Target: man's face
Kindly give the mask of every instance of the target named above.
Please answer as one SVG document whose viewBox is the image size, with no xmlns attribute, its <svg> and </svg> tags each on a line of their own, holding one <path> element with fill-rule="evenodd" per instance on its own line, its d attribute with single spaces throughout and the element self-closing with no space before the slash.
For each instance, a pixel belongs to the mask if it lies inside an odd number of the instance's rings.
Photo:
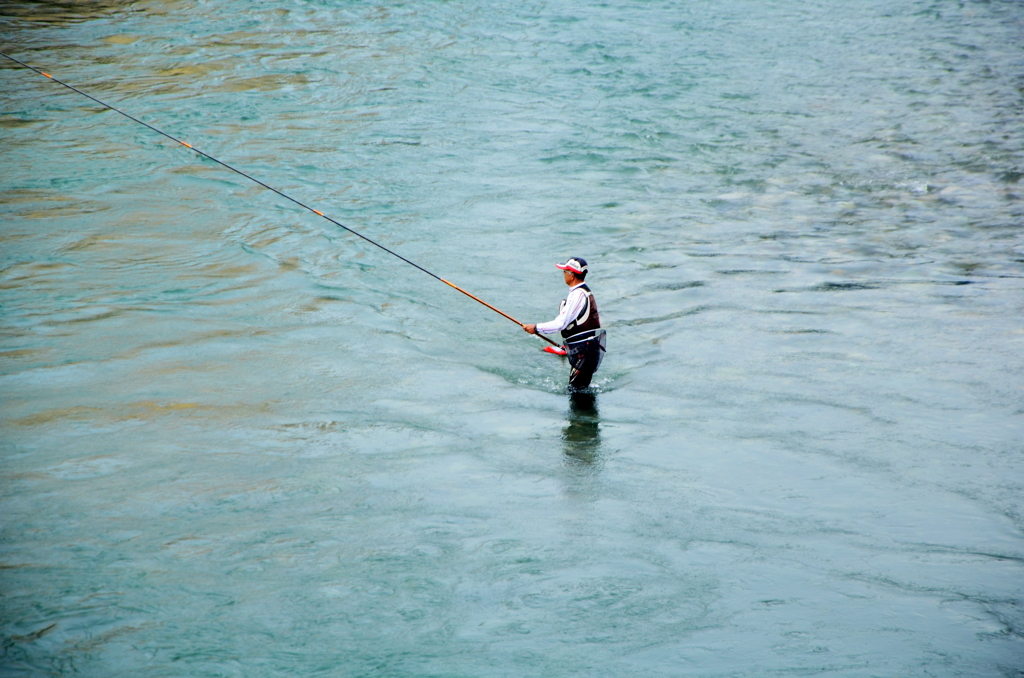
<svg viewBox="0 0 1024 678">
<path fill-rule="evenodd" d="M 571 271 L 567 270 L 563 270 L 564 278 L 566 284 L 571 286 L 575 283 L 576 277 Z"/>
</svg>

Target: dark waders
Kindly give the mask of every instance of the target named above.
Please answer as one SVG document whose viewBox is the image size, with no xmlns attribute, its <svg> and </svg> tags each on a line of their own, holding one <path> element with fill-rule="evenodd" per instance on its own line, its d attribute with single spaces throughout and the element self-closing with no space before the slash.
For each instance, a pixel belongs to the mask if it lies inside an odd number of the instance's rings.
<svg viewBox="0 0 1024 678">
<path fill-rule="evenodd" d="M 566 354 L 571 367 L 569 381 L 570 390 L 580 390 L 585 389 L 590 385 L 593 375 L 599 367 L 606 351 L 606 333 L 604 329 L 598 329 L 572 336 L 565 344 Z"/>
</svg>

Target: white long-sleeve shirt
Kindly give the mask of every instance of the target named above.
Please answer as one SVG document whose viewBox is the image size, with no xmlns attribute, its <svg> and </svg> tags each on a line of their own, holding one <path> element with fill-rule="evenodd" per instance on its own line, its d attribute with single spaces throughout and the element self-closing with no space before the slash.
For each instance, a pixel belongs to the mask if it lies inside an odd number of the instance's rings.
<svg viewBox="0 0 1024 678">
<path fill-rule="evenodd" d="M 536 324 L 536 332 L 544 334 L 551 334 L 562 331 L 577 318 L 587 302 L 588 292 L 581 287 L 585 284 L 581 283 L 572 287 L 568 295 L 561 305 L 558 317 L 553 320 Z"/>
</svg>

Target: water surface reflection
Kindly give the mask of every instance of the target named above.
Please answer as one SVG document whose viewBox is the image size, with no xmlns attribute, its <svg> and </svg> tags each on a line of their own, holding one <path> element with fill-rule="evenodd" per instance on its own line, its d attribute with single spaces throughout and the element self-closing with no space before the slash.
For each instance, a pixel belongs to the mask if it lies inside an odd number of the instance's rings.
<svg viewBox="0 0 1024 678">
<path fill-rule="evenodd" d="M 94 0 L 87 2 L 64 0 L 23 0 L 3 3 L 3 18 L 12 23 L 17 22 L 17 28 L 29 28 L 34 25 L 43 26 L 58 26 L 83 22 L 103 17 L 125 9 L 125 3 L 114 0 Z"/>
<path fill-rule="evenodd" d="M 576 392 L 569 395 L 569 409 L 567 413 L 567 422 L 562 432 L 563 451 L 567 461 L 571 466 L 599 468 L 601 460 L 600 420 L 595 393 Z"/>
</svg>

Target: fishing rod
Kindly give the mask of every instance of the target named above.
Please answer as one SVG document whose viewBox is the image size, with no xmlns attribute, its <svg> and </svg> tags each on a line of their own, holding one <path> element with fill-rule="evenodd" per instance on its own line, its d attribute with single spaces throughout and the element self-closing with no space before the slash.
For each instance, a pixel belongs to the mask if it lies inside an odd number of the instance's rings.
<svg viewBox="0 0 1024 678">
<path fill-rule="evenodd" d="M 102 106 L 123 116 L 175 142 L 231 171 L 244 177 L 270 191 L 364 240 L 467 296 L 524 328 L 525 324 L 453 283 L 441 277 L 362 234 L 348 227 L 320 211 L 311 207 L 254 177 L 159 129 L 45 72 L 0 51 L 0 55 L 52 81 L 97 103 Z M 557 347 L 557 343 L 545 336 L 537 334 L 540 338 Z"/>
</svg>

